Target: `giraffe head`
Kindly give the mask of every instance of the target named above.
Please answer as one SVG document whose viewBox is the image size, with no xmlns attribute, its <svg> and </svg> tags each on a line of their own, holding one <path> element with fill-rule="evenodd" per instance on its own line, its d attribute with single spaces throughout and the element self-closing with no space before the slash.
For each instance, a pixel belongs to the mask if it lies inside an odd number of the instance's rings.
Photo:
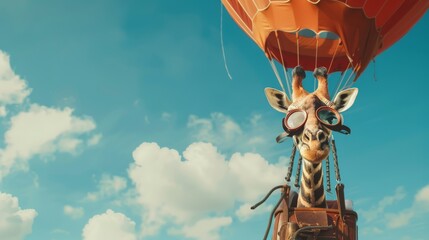
<svg viewBox="0 0 429 240">
<path fill-rule="evenodd" d="M 341 91 L 337 95 L 331 102 L 328 91 L 327 72 L 325 67 L 315 69 L 314 75 L 318 81 L 318 88 L 312 93 L 307 92 L 302 86 L 302 82 L 305 77 L 305 71 L 299 66 L 293 70 L 292 93 L 292 102 L 284 92 L 271 88 L 266 88 L 265 91 L 268 101 L 275 110 L 285 113 L 286 115 L 282 122 L 285 132 L 278 137 L 278 143 L 287 137 L 293 137 L 301 155 L 305 159 L 314 163 L 318 163 L 325 159 L 330 153 L 329 140 L 333 131 L 336 131 L 348 134 L 351 130 L 342 124 L 342 117 L 340 113 L 345 111 L 352 106 L 356 98 L 358 91 L 355 87 Z"/>
</svg>

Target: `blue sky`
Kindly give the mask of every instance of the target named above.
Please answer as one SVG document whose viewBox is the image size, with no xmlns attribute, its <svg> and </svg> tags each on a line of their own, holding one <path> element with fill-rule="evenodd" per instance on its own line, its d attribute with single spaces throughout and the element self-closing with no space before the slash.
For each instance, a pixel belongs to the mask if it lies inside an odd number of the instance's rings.
<svg viewBox="0 0 429 240">
<path fill-rule="evenodd" d="M 270 109 L 263 92 L 264 87 L 280 88 L 264 55 L 224 12 L 223 35 L 228 66 L 233 79 L 229 79 L 225 70 L 220 43 L 220 3 L 216 1 L 132 1 L 102 0 L 85 1 L 0 1 L 0 113 L 1 117 L 0 176 L 0 238 L 40 240 L 69 239 L 141 239 L 148 240 L 171 239 L 202 239 L 207 240 L 262 239 L 270 208 L 265 207 L 252 215 L 246 210 L 273 186 L 282 183 L 291 142 L 276 144 L 274 139 L 281 130 L 281 114 Z M 426 239 L 425 228 L 429 223 L 429 193 L 427 143 L 429 110 L 426 98 L 429 84 L 426 78 L 429 49 L 427 44 L 429 19 L 427 13 L 406 36 L 376 59 L 354 85 L 360 89 L 355 105 L 344 114 L 346 124 L 353 129 L 350 136 L 336 136 L 343 182 L 346 186 L 346 197 L 353 200 L 359 219 L 360 239 Z"/>
</svg>

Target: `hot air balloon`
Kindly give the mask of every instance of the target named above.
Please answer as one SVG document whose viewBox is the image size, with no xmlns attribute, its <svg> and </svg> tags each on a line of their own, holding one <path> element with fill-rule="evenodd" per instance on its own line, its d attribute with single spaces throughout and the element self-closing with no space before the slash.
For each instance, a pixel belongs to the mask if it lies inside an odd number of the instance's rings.
<svg viewBox="0 0 429 240">
<path fill-rule="evenodd" d="M 412 27 L 424 14 L 429 6 L 429 1 L 425 0 L 222 0 L 223 4 L 233 19 L 241 28 L 265 53 L 268 59 L 274 59 L 289 69 L 299 65 L 306 70 L 311 71 L 320 66 L 328 67 L 328 72 L 344 71 L 350 68 L 359 76 L 373 58 L 391 46 L 409 31 Z"/>
<path fill-rule="evenodd" d="M 347 82 L 354 77 L 352 82 L 356 81 L 371 61 L 377 56 L 404 36 L 425 13 L 429 6 L 429 0 L 221 0 L 231 17 L 240 27 L 259 47 L 270 61 L 284 91 L 268 88 L 265 91 L 268 101 L 275 110 L 285 113 L 282 123 L 284 131 L 276 138 L 279 143 L 290 137 L 294 139 L 286 180 L 286 184 L 273 188 L 263 200 L 252 207 L 254 209 L 265 201 L 274 190 L 282 188 L 282 194 L 271 215 L 264 239 L 268 236 L 272 219 L 275 218 L 272 240 L 317 239 L 358 240 L 357 221 L 357 214 L 345 200 L 344 189 L 339 172 L 337 152 L 332 132 L 350 134 L 350 129 L 344 123 L 341 113 L 352 106 L 358 91 L 346 83 L 340 92 L 331 100 L 328 89 L 328 74 L 334 72 L 351 72 Z M 333 157 L 337 183 L 336 190 L 337 200 L 326 201 L 323 178 L 322 163 L 325 162 L 327 185 L 327 191 L 330 191 L 329 155 Z M 274 63 L 282 64 L 287 79 L 287 69 L 292 68 L 292 101 L 286 94 Z M 314 92 L 307 92 L 302 86 L 302 82 L 305 77 L 305 72 L 314 70 L 313 74 L 319 83 Z M 294 186 L 299 189 L 299 194 L 292 191 L 289 183 L 294 163 L 295 154 L 298 149 L 300 154 Z M 300 179 L 301 167 L 303 172 Z"/>
</svg>

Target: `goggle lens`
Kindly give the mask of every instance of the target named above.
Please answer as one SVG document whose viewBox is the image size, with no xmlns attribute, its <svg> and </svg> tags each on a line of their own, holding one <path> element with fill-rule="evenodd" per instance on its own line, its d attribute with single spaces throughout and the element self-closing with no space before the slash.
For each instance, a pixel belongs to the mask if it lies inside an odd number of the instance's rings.
<svg viewBox="0 0 429 240">
<path fill-rule="evenodd" d="M 329 108 L 323 108 L 318 111 L 317 112 L 318 119 L 324 124 L 327 125 L 334 126 L 340 123 L 340 120 L 338 114 L 335 113 L 333 109 Z"/>
<path fill-rule="evenodd" d="M 286 126 L 290 129 L 294 129 L 298 128 L 303 125 L 306 120 L 306 113 L 302 111 L 296 111 L 291 113 L 290 114 L 286 120 Z"/>
</svg>

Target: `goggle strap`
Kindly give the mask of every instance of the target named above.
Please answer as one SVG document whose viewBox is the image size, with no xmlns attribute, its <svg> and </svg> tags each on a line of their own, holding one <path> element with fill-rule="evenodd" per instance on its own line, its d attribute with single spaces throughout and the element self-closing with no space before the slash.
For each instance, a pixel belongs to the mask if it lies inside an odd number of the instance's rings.
<svg viewBox="0 0 429 240">
<path fill-rule="evenodd" d="M 282 143 L 287 137 L 291 137 L 291 135 L 289 133 L 285 132 L 284 132 L 280 134 L 276 137 L 276 142 L 278 143 Z"/>
<path fill-rule="evenodd" d="M 343 134 L 349 135 L 351 133 L 351 129 L 348 127 L 344 125 L 341 125 L 339 130 L 337 131 Z"/>
</svg>

